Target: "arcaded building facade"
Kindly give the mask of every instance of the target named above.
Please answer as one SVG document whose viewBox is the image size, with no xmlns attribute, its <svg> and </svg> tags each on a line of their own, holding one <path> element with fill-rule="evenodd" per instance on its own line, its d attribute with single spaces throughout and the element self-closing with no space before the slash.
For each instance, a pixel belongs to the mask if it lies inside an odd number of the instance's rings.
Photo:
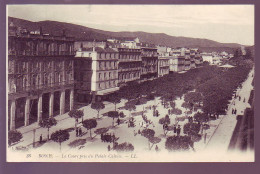
<svg viewBox="0 0 260 174">
<path fill-rule="evenodd" d="M 38 122 L 42 119 L 52 116 L 63 114 L 73 108 L 74 86 L 73 88 L 74 78 L 73 58 L 75 55 L 73 50 L 74 44 L 74 39 L 64 35 L 60 36 L 53 36 L 40 32 L 36 34 L 33 34 L 25 30 L 19 30 L 14 26 L 10 24 L 8 32 L 8 83 L 7 87 L 8 91 L 8 129 L 12 130 Z"/>
</svg>

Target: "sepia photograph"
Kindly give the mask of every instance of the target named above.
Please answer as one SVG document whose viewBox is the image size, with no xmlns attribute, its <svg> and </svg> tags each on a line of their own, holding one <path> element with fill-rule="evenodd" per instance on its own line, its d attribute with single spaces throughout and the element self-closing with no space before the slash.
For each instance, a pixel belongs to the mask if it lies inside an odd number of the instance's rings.
<svg viewBox="0 0 260 174">
<path fill-rule="evenodd" d="M 101 5 L 82 5 L 11 4 L 6 6 L 6 146 L 6 162 L 255 162 L 254 132 L 255 74 L 255 5 Z"/>
</svg>

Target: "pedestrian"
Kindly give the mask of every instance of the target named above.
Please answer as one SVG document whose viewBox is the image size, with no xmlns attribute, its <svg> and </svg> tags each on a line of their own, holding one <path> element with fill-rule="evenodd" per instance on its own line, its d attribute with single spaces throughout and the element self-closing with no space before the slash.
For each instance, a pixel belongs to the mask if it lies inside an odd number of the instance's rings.
<svg viewBox="0 0 260 174">
<path fill-rule="evenodd" d="M 120 125 L 120 119 L 118 118 L 117 120 L 117 124 Z"/>
<path fill-rule="evenodd" d="M 181 131 L 180 125 L 178 125 L 178 127 L 176 131 L 177 131 L 177 136 L 179 136 Z"/>
<path fill-rule="evenodd" d="M 168 113 L 170 116 L 171 112 L 170 109 L 168 109 Z"/>
<path fill-rule="evenodd" d="M 109 152 L 111 149 L 110 145 L 107 145 L 109 146 L 107 147 Z"/>
<path fill-rule="evenodd" d="M 105 135 L 101 134 L 101 142 L 104 142 L 104 136 Z"/>
<path fill-rule="evenodd" d="M 234 109 L 232 107 L 232 116 L 234 113 Z"/>
<path fill-rule="evenodd" d="M 245 97 L 243 101 L 245 104 Z"/>
<path fill-rule="evenodd" d="M 174 133 L 176 133 L 177 132 L 176 125 L 174 125 Z"/>
<path fill-rule="evenodd" d="M 204 145 L 206 143 L 207 133 L 205 133 L 204 138 Z"/>
<path fill-rule="evenodd" d="M 76 128 L 76 137 L 78 137 L 79 131 L 77 127 Z"/>
<path fill-rule="evenodd" d="M 239 96 L 239 102 L 241 100 L 241 96 Z"/>
<path fill-rule="evenodd" d="M 39 140 L 40 143 L 42 143 L 42 135 L 41 133 Z"/>
<path fill-rule="evenodd" d="M 79 134 L 78 132 L 79 136 L 82 136 L 82 130 L 83 129 L 79 128 Z"/>
<path fill-rule="evenodd" d="M 235 108 L 234 114 L 236 115 L 237 111 Z"/>
<path fill-rule="evenodd" d="M 157 145 L 156 144 L 155 151 L 158 152 L 159 150 L 159 149 Z"/>
</svg>

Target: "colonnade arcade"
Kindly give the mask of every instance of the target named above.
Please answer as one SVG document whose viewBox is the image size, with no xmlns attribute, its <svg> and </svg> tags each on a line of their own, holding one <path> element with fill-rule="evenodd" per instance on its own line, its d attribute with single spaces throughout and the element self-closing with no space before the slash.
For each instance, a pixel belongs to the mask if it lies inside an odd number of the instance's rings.
<svg viewBox="0 0 260 174">
<path fill-rule="evenodd" d="M 74 103 L 74 91 L 73 87 L 68 89 L 60 89 L 55 91 L 47 92 L 39 94 L 34 94 L 27 96 L 13 99 L 12 97 L 9 97 L 8 104 L 8 129 L 13 130 L 21 127 L 30 125 L 34 123 L 39 123 L 42 119 L 54 116 L 61 115 L 73 109 Z"/>
</svg>

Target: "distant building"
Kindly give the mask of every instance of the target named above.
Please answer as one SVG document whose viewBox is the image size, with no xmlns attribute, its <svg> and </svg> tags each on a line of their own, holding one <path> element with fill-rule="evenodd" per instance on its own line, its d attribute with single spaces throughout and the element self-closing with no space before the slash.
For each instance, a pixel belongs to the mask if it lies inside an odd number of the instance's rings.
<svg viewBox="0 0 260 174">
<path fill-rule="evenodd" d="M 161 77 L 167 74 L 169 74 L 169 56 L 159 56 L 158 59 L 158 77 Z"/>
<path fill-rule="evenodd" d="M 125 39 L 121 41 L 121 47 L 126 48 L 140 48 L 140 46 L 138 45 L 140 42 L 139 38 L 125 38 Z"/>
<path fill-rule="evenodd" d="M 158 75 L 158 57 L 157 48 L 152 48 L 144 47 L 142 48 L 141 49 L 142 66 L 141 75 L 141 80 L 144 80 L 156 78 Z"/>
<path fill-rule="evenodd" d="M 190 50 L 186 49 L 185 52 L 185 71 L 187 71 L 191 69 L 191 65 L 190 54 Z"/>
<path fill-rule="evenodd" d="M 196 50 L 194 49 L 190 49 L 190 68 L 192 69 L 196 68 L 195 60 Z"/>
<path fill-rule="evenodd" d="M 127 82 L 139 81 L 141 73 L 142 65 L 141 50 L 136 48 L 115 48 L 115 50 L 117 50 L 119 54 L 118 65 L 118 87 L 126 85 Z"/>
<path fill-rule="evenodd" d="M 74 50 L 76 51 L 80 49 L 81 48 L 87 48 L 98 47 L 103 48 L 103 49 L 107 47 L 107 45 L 106 41 L 76 41 L 74 44 Z"/>
<path fill-rule="evenodd" d="M 170 56 L 171 48 L 170 47 L 157 45 L 156 47 L 157 49 L 158 54 L 161 56 Z"/>
<path fill-rule="evenodd" d="M 180 72 L 185 71 L 185 56 L 180 56 L 182 55 L 176 56 L 177 55 L 173 56 L 169 56 L 169 71 L 172 72 Z"/>
<path fill-rule="evenodd" d="M 77 81 L 77 85 L 75 87 L 75 92 L 76 92 L 75 96 L 78 102 L 90 102 L 89 96 L 91 95 L 93 101 L 98 100 L 104 98 L 109 94 L 119 90 L 118 85 L 118 62 L 119 56 L 118 52 L 113 49 L 109 48 L 104 49 L 99 47 L 95 47 L 91 48 L 84 48 L 77 51 L 76 55 L 75 80 Z"/>
<path fill-rule="evenodd" d="M 206 53 L 205 52 L 201 53 L 201 54 L 203 61 L 206 61 L 210 63 L 211 64 L 213 64 L 213 57 L 212 53 Z"/>
</svg>

